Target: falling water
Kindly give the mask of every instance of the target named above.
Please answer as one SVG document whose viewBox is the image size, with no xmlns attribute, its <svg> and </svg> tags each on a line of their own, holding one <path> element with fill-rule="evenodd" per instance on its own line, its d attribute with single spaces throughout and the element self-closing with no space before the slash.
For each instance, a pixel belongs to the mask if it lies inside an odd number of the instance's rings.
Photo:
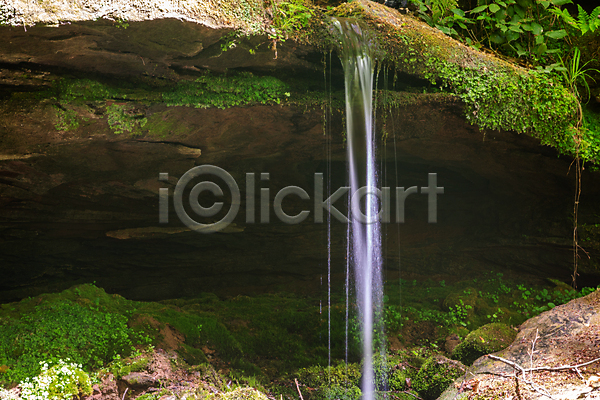
<svg viewBox="0 0 600 400">
<path fill-rule="evenodd" d="M 341 45 L 340 57 L 345 74 L 346 125 L 347 129 L 347 147 L 349 166 L 349 178 L 352 195 L 349 249 L 350 261 L 354 276 L 363 350 L 363 369 L 362 388 L 364 400 L 372 400 L 375 392 L 373 363 L 374 334 L 379 340 L 379 344 L 383 346 L 383 322 L 381 317 L 382 303 L 381 246 L 381 236 L 378 215 L 379 204 L 374 194 L 377 183 L 372 99 L 374 66 L 371 52 L 374 44 L 362 31 L 357 23 L 346 20 L 334 22 L 339 34 Z M 365 202 L 359 202 L 361 196 L 356 194 L 360 189 Z"/>
</svg>

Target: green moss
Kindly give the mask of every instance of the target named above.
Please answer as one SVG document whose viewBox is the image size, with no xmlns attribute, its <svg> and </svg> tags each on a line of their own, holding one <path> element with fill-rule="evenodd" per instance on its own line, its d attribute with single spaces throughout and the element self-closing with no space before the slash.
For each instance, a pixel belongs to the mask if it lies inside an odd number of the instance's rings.
<svg viewBox="0 0 600 400">
<path fill-rule="evenodd" d="M 60 131 L 67 131 L 77 129 L 79 126 L 79 122 L 77 117 L 78 115 L 76 111 L 70 109 L 66 109 L 59 107 L 55 107 L 56 111 L 56 121 L 55 128 Z"/>
<path fill-rule="evenodd" d="M 237 74 L 221 75 L 222 76 L 208 74 L 193 81 L 181 81 L 170 91 L 163 93 L 163 99 L 166 104 L 172 106 L 187 106 L 199 108 L 215 107 L 220 108 L 252 104 L 278 104 L 290 95 L 287 85 L 278 79 L 270 76 L 256 76 L 248 72 L 242 72 Z"/>
<path fill-rule="evenodd" d="M 578 100 L 562 83 L 557 76 L 535 70 L 527 70 L 468 48 L 437 31 L 426 27 L 408 17 L 401 18 L 375 6 L 367 6 L 358 1 L 339 6 L 333 13 L 337 16 L 351 16 L 360 20 L 377 38 L 376 58 L 386 65 L 392 66 L 396 72 L 403 72 L 424 78 L 456 95 L 464 102 L 466 120 L 482 129 L 503 129 L 529 134 L 539 139 L 542 144 L 553 146 L 562 154 L 575 155 L 576 145 L 572 136 L 576 132 Z M 589 134 L 589 141 L 585 138 L 578 154 L 585 160 L 594 160 L 598 158 L 600 144 L 594 148 L 594 141 Z"/>
<path fill-rule="evenodd" d="M 575 144 L 572 136 L 576 121 L 578 102 L 576 98 L 556 77 L 537 71 L 519 72 L 510 69 L 498 70 L 488 70 L 483 63 L 472 69 L 466 69 L 447 63 L 441 63 L 442 69 L 438 63 L 435 68 L 443 86 L 451 90 L 464 101 L 467 120 L 483 129 L 503 130 L 511 130 L 521 133 L 527 133 L 539 139 L 542 144 L 554 147 L 562 154 L 575 154 Z M 433 65 L 436 61 L 429 59 L 429 65 Z"/>
<path fill-rule="evenodd" d="M 411 387 L 410 383 L 416 376 L 417 371 L 410 366 L 402 365 L 396 368 L 390 373 L 388 382 L 390 390 L 402 392 L 410 389 Z"/>
<path fill-rule="evenodd" d="M 464 374 L 465 370 L 463 365 L 455 361 L 450 360 L 440 356 L 432 356 L 423 364 L 413 381 L 412 386 L 419 394 L 423 399 L 428 400 L 436 399 L 453 381 Z"/>
<path fill-rule="evenodd" d="M 298 380 L 307 386 L 316 388 L 317 387 L 333 385 L 349 387 L 354 386 L 359 386 L 360 382 L 361 372 L 360 365 L 355 363 L 347 364 L 342 363 L 331 367 L 313 366 L 306 368 L 301 368 L 298 372 Z"/>
<path fill-rule="evenodd" d="M 322 388 L 315 393 L 312 398 L 320 400 L 327 400 L 331 399 L 342 400 L 357 400 L 361 399 L 362 395 L 361 389 L 357 386 L 348 387 L 336 385 L 331 386 Z"/>
<path fill-rule="evenodd" d="M 147 338 L 139 334 L 127 326 L 127 316 L 101 309 L 100 300 L 104 291 L 96 289 L 97 297 L 75 301 L 57 295 L 42 296 L 34 302 L 26 300 L 11 307 L 2 307 L 0 314 L 0 365 L 8 365 L 8 371 L 0 376 L 1 382 L 17 382 L 26 377 L 31 377 L 39 373 L 39 361 L 55 361 L 68 358 L 74 362 L 81 364 L 88 370 L 103 366 L 119 354 L 127 355 L 131 353 L 134 345 L 148 343 Z"/>
<path fill-rule="evenodd" d="M 123 359 L 119 356 L 115 357 L 116 359 L 109 365 L 108 370 L 114 375 L 116 379 L 120 379 L 125 376 L 133 372 L 139 372 L 143 371 L 147 369 L 150 361 L 149 357 L 146 355 L 142 355 L 132 359 Z"/>
<path fill-rule="evenodd" d="M 147 117 L 147 121 L 144 127 L 144 131 L 148 133 L 148 135 L 162 138 L 166 138 L 170 136 L 187 133 L 189 131 L 184 122 L 172 116 L 169 110 L 163 112 L 155 113 Z"/>
<path fill-rule="evenodd" d="M 179 354 L 183 359 L 186 362 L 190 365 L 197 365 L 202 363 L 206 363 L 209 361 L 203 351 L 183 343 L 180 347 L 178 351 Z"/>
<path fill-rule="evenodd" d="M 127 106 L 118 104 L 111 104 L 106 109 L 107 118 L 108 124 L 112 131 L 116 134 L 128 133 L 132 135 L 141 134 L 140 129 L 144 127 L 147 121 L 143 114 L 139 114 Z"/>
<path fill-rule="evenodd" d="M 516 336 L 516 332 L 508 325 L 500 323 L 492 323 L 483 326 L 471 332 L 454 350 L 451 357 L 458 360 L 465 364 L 470 365 L 478 358 L 484 355 L 492 353 L 503 349 L 510 345 Z"/>
<path fill-rule="evenodd" d="M 263 393 L 253 388 L 237 388 L 232 391 L 223 393 L 209 394 L 205 399 L 220 400 L 268 400 L 268 397 Z"/>
<path fill-rule="evenodd" d="M 315 400 L 321 400 L 335 398 L 350 400 L 360 398 L 361 392 L 359 388 L 360 384 L 361 370 L 360 365 L 355 363 L 349 364 L 340 363 L 338 365 L 330 367 L 312 366 L 308 368 L 303 368 L 298 371 L 298 381 L 305 387 L 311 388 L 314 390 L 304 390 L 305 397 Z"/>
</svg>

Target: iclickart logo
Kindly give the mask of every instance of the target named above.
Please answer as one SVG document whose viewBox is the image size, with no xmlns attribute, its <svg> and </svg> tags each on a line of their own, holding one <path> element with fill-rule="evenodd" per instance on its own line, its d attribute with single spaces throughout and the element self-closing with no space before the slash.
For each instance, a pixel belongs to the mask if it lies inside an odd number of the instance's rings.
<svg viewBox="0 0 600 400">
<path fill-rule="evenodd" d="M 178 217 L 189 229 L 202 233 L 213 233 L 223 230 L 234 221 L 240 209 L 241 197 L 239 186 L 233 176 L 223 169 L 213 165 L 202 165 L 190 169 L 178 180 L 173 193 L 173 205 Z M 184 193 L 190 183 L 198 178 L 211 176 L 225 183 L 231 199 L 229 211 L 219 221 L 208 223 L 200 223 L 190 217 L 184 206 Z M 391 223 L 391 187 L 379 188 L 364 186 L 350 195 L 350 217 L 362 223 L 368 224 L 376 222 Z M 324 178 L 322 173 L 314 173 L 313 208 L 313 223 L 324 223 L 324 210 L 341 223 L 348 223 L 350 219 L 332 205 L 350 191 L 350 187 L 340 187 L 327 198 L 323 199 Z M 211 218 L 222 212 L 225 202 L 216 200 L 209 208 L 200 204 L 199 197 L 202 192 L 210 192 L 215 198 L 222 199 L 226 192 L 216 183 L 211 180 L 204 180 L 194 184 L 187 197 L 188 207 L 200 218 Z M 305 189 L 297 186 L 286 186 L 278 191 L 274 197 L 272 207 L 277 218 L 282 222 L 288 224 L 297 224 L 306 220 L 312 211 L 305 209 L 292 216 L 286 213 L 282 206 L 286 197 L 293 195 L 308 202 L 312 198 Z M 444 193 L 444 187 L 437 187 L 437 173 L 428 173 L 428 186 L 420 187 L 420 194 L 428 195 L 428 223 L 437 223 L 437 195 Z M 245 196 L 246 210 L 246 223 L 250 224 L 255 223 L 256 205 L 256 173 L 246 173 L 246 192 Z M 419 193 L 417 185 L 407 188 L 395 187 L 395 223 L 404 223 L 405 215 L 404 209 L 406 198 L 410 195 Z M 260 188 L 260 223 L 265 224 L 270 223 L 270 188 Z M 159 223 L 164 224 L 169 222 L 169 188 L 159 188 Z M 360 207 L 364 196 L 376 196 L 380 211 L 370 216 L 365 214 Z M 168 181 L 169 177 L 168 173 L 159 173 L 159 181 Z M 269 181 L 270 173 L 260 173 L 260 181 Z"/>
</svg>

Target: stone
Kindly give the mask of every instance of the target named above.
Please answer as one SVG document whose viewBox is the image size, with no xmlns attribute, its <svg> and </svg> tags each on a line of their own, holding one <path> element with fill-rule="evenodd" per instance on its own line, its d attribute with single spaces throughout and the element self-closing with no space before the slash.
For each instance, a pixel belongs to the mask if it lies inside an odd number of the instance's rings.
<svg viewBox="0 0 600 400">
<path fill-rule="evenodd" d="M 500 323 L 491 323 L 483 326 L 469 333 L 463 342 L 457 345 L 452 352 L 452 358 L 456 359 L 467 365 L 471 364 L 477 359 L 483 355 L 493 353 L 508 347 L 513 341 L 517 334 L 510 326 Z"/>
<path fill-rule="evenodd" d="M 600 358 L 600 289 L 590 294 L 554 308 L 526 321 L 521 326 L 516 338 L 509 347 L 493 354 L 523 367 L 523 368 L 573 366 Z M 491 398 L 496 393 L 503 392 L 516 395 L 514 379 L 503 379 L 500 375 L 514 375 L 514 368 L 502 361 L 483 356 L 476 360 L 469 369 L 464 382 L 462 378 L 455 381 L 454 385 L 445 391 L 440 399 L 465 398 L 474 393 L 468 389 L 458 393 L 458 388 L 476 385 L 480 398 Z M 572 370 L 550 373 L 541 371 L 528 374 L 528 379 L 544 390 L 548 391 L 554 398 L 578 398 L 594 391 L 594 380 L 600 373 L 600 361 L 580 368 L 583 380 Z M 521 381 L 519 385 L 522 390 L 529 390 L 527 385 Z M 536 397 L 539 393 L 531 392 Z"/>
<path fill-rule="evenodd" d="M 149 373 L 145 372 L 131 372 L 131 373 L 123 377 L 122 381 L 126 383 L 128 387 L 132 389 L 139 390 L 144 390 L 157 384 L 157 379 Z"/>
<path fill-rule="evenodd" d="M 435 399 L 458 377 L 464 375 L 466 367 L 458 361 L 451 360 L 443 356 L 432 356 L 426 360 L 415 377 L 412 381 L 412 388 L 417 391 L 422 398 L 426 400 L 431 400 Z"/>
<path fill-rule="evenodd" d="M 456 347 L 457 346 L 461 343 L 461 340 L 459 336 L 455 334 L 453 334 L 446 337 L 445 342 L 445 349 L 448 354 L 451 354 Z"/>
</svg>

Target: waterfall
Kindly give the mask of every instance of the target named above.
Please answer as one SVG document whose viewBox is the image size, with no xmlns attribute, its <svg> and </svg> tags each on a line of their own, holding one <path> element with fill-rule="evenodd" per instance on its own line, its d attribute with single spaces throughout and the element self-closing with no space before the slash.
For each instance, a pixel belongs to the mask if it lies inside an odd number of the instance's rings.
<svg viewBox="0 0 600 400">
<path fill-rule="evenodd" d="M 341 42 L 340 57 L 345 72 L 345 88 L 348 168 L 351 193 L 351 216 L 349 226 L 349 259 L 354 277 L 356 297 L 363 349 L 363 376 L 361 386 L 364 400 L 373 400 L 375 390 L 375 376 L 373 368 L 373 350 L 375 341 L 383 349 L 384 344 L 382 302 L 383 295 L 381 243 L 381 232 L 378 213 L 379 202 L 376 196 L 377 191 L 377 179 L 373 111 L 373 83 L 374 67 L 372 53 L 374 42 L 364 35 L 358 23 L 346 20 L 341 21 L 335 20 L 334 24 Z"/>
</svg>

